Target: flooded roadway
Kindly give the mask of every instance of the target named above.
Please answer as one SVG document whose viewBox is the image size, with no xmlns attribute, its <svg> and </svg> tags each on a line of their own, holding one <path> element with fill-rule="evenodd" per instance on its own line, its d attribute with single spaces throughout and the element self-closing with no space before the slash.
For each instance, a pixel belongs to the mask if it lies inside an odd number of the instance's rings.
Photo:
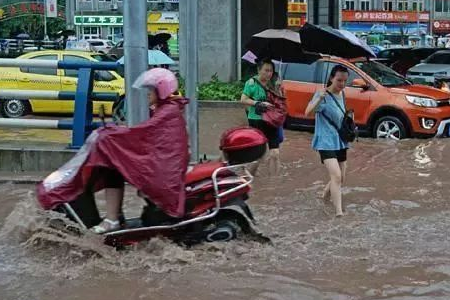
<svg viewBox="0 0 450 300">
<path fill-rule="evenodd" d="M 344 190 L 345 218 L 334 219 L 332 206 L 321 201 L 320 194 L 325 182 L 325 173 L 316 153 L 310 149 L 311 134 L 288 131 L 282 150 L 283 169 L 280 178 L 272 179 L 266 177 L 266 170 L 262 168 L 249 201 L 262 231 L 272 239 L 273 245 L 244 240 L 200 245 L 187 249 L 161 239 L 140 244 L 136 249 L 119 252 L 102 245 L 100 239 L 93 235 L 80 238 L 49 228 L 46 223 L 48 212 L 42 212 L 34 203 L 33 186 L 5 184 L 0 187 L 0 299 L 86 299 L 118 300 L 123 299 L 268 299 L 335 299 L 379 299 L 412 300 L 450 299 L 450 241 L 448 234 L 450 227 L 450 205 L 448 201 L 450 182 L 450 140 L 408 140 L 397 142 L 362 139 L 349 151 L 349 170 Z M 226 110 L 218 114 L 205 112 L 203 120 L 211 126 L 203 126 L 201 150 L 208 153 L 217 152 L 218 136 L 225 126 L 242 123 L 240 111 Z M 130 189 L 125 214 L 138 214 L 140 203 Z"/>
</svg>

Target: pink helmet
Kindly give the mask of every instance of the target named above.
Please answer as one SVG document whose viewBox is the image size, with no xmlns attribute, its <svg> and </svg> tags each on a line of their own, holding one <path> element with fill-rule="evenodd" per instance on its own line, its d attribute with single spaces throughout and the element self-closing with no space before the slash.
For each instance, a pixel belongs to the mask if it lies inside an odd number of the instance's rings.
<svg viewBox="0 0 450 300">
<path fill-rule="evenodd" d="M 159 99 L 163 100 L 169 97 L 178 90 L 178 81 L 175 75 L 170 71 L 166 69 L 162 68 L 153 68 L 143 73 L 138 77 L 133 85 L 134 88 L 155 88 L 158 94 Z"/>
</svg>

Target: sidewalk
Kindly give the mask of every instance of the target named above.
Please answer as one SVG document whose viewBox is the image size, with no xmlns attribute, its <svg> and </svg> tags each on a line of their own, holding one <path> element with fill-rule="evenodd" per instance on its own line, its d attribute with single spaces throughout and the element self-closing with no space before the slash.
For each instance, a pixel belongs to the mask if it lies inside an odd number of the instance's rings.
<svg viewBox="0 0 450 300">
<path fill-rule="evenodd" d="M 13 175 L 14 180 L 20 180 L 24 183 L 37 181 L 54 169 L 61 165 L 76 152 L 67 148 L 71 141 L 72 132 L 65 130 L 23 129 L 0 128 L 0 181 L 6 182 Z M 219 145 L 221 134 L 227 129 L 236 126 L 246 125 L 244 109 L 239 105 L 234 104 L 228 105 L 221 103 L 209 103 L 200 105 L 199 112 L 199 151 L 201 158 L 205 154 L 209 157 L 218 157 L 220 154 Z"/>
<path fill-rule="evenodd" d="M 0 172 L 0 184 L 8 183 L 21 184 L 35 184 L 39 182 L 45 178 L 49 173 L 50 172 L 24 172 L 18 173 L 4 172 Z"/>
</svg>

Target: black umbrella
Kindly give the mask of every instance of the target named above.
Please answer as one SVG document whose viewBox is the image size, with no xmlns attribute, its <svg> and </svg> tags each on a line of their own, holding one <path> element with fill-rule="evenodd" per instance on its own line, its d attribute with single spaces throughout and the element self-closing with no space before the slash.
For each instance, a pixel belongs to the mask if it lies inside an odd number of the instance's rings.
<svg viewBox="0 0 450 300">
<path fill-rule="evenodd" d="M 57 33 L 58 36 L 71 36 L 76 35 L 76 32 L 73 30 L 68 29 L 66 30 L 62 30 L 58 32 Z"/>
<path fill-rule="evenodd" d="M 332 55 L 344 58 L 371 57 L 376 57 L 372 49 L 366 44 L 357 38 L 356 36 L 349 32 L 344 30 L 339 30 L 329 27 L 319 26 L 307 23 L 299 30 L 303 50 L 318 53 Z"/>
<path fill-rule="evenodd" d="M 167 33 L 158 33 L 160 34 L 152 35 L 148 35 L 148 44 L 150 49 L 158 45 L 166 43 L 172 36 L 171 34 Z"/>
<path fill-rule="evenodd" d="M 311 63 L 319 59 L 321 56 L 314 53 L 308 53 L 304 51 L 301 46 L 299 33 L 294 31 L 283 29 L 268 29 L 252 36 L 252 38 L 246 46 L 246 50 L 251 52 L 258 58 L 270 58 L 284 62 L 294 62 Z"/>
</svg>

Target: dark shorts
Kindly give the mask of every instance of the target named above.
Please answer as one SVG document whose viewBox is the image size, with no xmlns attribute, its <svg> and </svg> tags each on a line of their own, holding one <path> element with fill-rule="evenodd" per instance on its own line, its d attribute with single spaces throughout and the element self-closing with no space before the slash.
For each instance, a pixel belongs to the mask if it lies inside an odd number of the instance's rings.
<svg viewBox="0 0 450 300">
<path fill-rule="evenodd" d="M 338 162 L 345 162 L 347 159 L 347 149 L 342 149 L 340 150 L 319 150 L 319 152 L 322 164 L 326 159 L 337 159 Z"/>
<path fill-rule="evenodd" d="M 104 178 L 104 184 L 105 184 L 104 188 L 108 188 L 119 189 L 124 188 L 124 183 L 125 181 L 122 175 L 116 170 L 103 167 L 100 167 L 95 169 L 92 175 L 92 178 L 95 182 L 95 178 L 100 178 L 98 177 Z"/>
<path fill-rule="evenodd" d="M 265 121 L 261 120 L 255 120 L 249 119 L 248 121 L 250 126 L 254 128 L 259 129 L 266 137 L 268 141 L 269 150 L 270 149 L 278 149 L 279 147 L 279 143 L 278 128 L 272 126 L 266 123 Z"/>
</svg>

